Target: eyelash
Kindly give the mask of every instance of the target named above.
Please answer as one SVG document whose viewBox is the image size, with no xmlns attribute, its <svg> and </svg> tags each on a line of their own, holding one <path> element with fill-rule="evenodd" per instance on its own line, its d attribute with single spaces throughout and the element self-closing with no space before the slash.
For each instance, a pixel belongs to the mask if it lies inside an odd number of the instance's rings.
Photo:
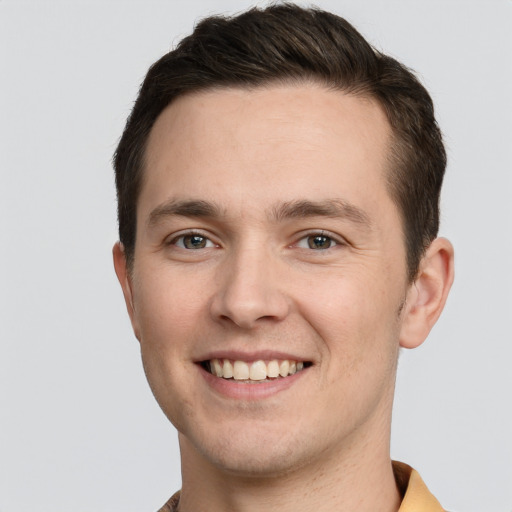
<svg viewBox="0 0 512 512">
<path fill-rule="evenodd" d="M 346 243 L 338 237 L 328 232 L 321 230 L 307 233 L 304 234 L 293 244 L 289 247 L 297 247 L 300 249 L 322 252 L 326 251 L 340 245 L 346 245 Z M 173 237 L 166 245 L 173 245 L 185 250 L 209 249 L 218 246 L 211 238 L 198 231 L 189 231 Z M 308 239 L 321 238 L 328 239 L 329 243 L 329 247 L 325 248 L 311 246 Z M 203 247 L 186 247 L 186 238 L 190 239 L 195 237 L 201 239 L 207 244 Z M 307 247 L 299 245 L 303 241 L 308 245 Z M 180 239 L 183 243 L 179 243 Z"/>
</svg>

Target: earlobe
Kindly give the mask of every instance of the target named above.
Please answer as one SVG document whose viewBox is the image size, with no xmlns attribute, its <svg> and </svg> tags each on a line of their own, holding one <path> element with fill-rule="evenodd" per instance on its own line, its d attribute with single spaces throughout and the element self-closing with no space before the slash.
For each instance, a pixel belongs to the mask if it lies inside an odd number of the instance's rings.
<svg viewBox="0 0 512 512">
<path fill-rule="evenodd" d="M 417 279 L 410 286 L 407 296 L 402 318 L 402 322 L 400 334 L 400 346 L 407 348 L 415 348 L 422 344 L 439 317 L 443 309 L 454 278 L 454 252 L 452 244 L 446 238 L 438 238 L 431 243 L 422 259 Z"/>
<path fill-rule="evenodd" d="M 136 337 L 139 339 L 139 336 L 134 307 L 132 285 L 123 244 L 121 242 L 117 242 L 113 248 L 113 259 L 115 271 L 123 292 L 124 297 L 127 309 L 132 325 Z"/>
</svg>

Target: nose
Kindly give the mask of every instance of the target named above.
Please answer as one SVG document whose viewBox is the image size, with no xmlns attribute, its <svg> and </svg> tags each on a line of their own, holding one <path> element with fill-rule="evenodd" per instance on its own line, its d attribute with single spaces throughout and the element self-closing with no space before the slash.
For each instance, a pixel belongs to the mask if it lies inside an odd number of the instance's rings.
<svg viewBox="0 0 512 512">
<path fill-rule="evenodd" d="M 211 313 L 216 321 L 227 322 L 234 324 L 243 329 L 252 329 L 266 321 L 272 321 L 277 322 L 283 320 L 289 312 L 290 302 L 284 290 L 286 283 L 286 278 L 284 270 L 277 257 L 272 255 L 267 251 L 252 247 L 239 250 L 228 256 L 219 269 L 218 280 L 218 288 L 211 303 Z"/>
</svg>

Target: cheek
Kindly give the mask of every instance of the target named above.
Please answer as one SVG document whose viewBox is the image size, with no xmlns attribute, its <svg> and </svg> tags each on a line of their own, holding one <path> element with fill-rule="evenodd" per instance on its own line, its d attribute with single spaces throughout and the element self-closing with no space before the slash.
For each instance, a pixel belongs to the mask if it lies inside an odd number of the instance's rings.
<svg viewBox="0 0 512 512">
<path fill-rule="evenodd" d="M 350 421 L 363 422 L 372 412 L 391 399 L 395 377 L 398 354 L 398 337 L 397 322 L 394 309 L 391 305 L 391 298 L 385 294 L 383 285 L 370 287 L 368 280 L 360 279 L 347 279 L 339 281 L 321 293 L 312 292 L 303 307 L 302 314 L 317 334 L 321 355 L 320 361 L 319 382 L 320 389 L 315 395 L 323 397 L 319 406 L 325 408 L 334 419 L 333 428 Z"/>
<path fill-rule="evenodd" d="M 190 362 L 190 350 L 194 345 L 194 339 L 204 331 L 200 326 L 205 301 L 199 300 L 206 295 L 201 293 L 201 283 L 176 275 L 166 276 L 160 267 L 139 273 L 137 283 L 134 288 L 134 302 L 140 333 L 140 341 L 142 361 L 148 382 L 156 399 L 169 419 L 175 424 L 182 417 L 191 414 L 194 397 L 191 389 L 185 387 L 193 378 Z"/>
<path fill-rule="evenodd" d="M 347 329 L 354 328 L 360 323 L 375 322 L 379 320 L 386 298 L 385 290 L 381 283 L 368 278 L 364 273 L 343 272 L 338 275 L 331 273 L 326 280 L 319 279 L 304 284 L 300 290 L 298 286 L 295 294 L 306 316 L 320 329 L 325 329 L 342 333 Z"/>
<path fill-rule="evenodd" d="M 151 269 L 147 272 L 140 275 L 139 283 L 144 285 L 134 287 L 134 304 L 141 331 L 142 342 L 154 345 L 162 345 L 170 348 L 179 343 L 183 335 L 193 333 L 203 315 L 207 302 L 207 296 L 204 282 L 193 276 L 185 277 L 178 272 L 165 272 L 161 269 Z"/>
<path fill-rule="evenodd" d="M 390 352 L 394 354 L 398 336 L 398 312 L 401 299 L 398 284 L 380 273 L 380 278 L 368 272 L 341 276 L 337 279 L 330 279 L 325 286 L 311 286 L 308 294 L 303 294 L 300 303 L 301 314 L 312 326 L 323 342 L 324 348 L 336 361 L 338 368 L 347 370 L 378 358 L 389 357 Z"/>
</svg>

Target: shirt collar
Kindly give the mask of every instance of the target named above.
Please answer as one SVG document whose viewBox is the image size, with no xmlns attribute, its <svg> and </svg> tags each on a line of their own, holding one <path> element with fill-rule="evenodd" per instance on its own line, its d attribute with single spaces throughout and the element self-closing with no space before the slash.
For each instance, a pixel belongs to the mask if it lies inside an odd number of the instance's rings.
<svg viewBox="0 0 512 512">
<path fill-rule="evenodd" d="M 401 505 L 398 512 L 445 512 L 438 501 L 430 492 L 417 471 L 406 464 L 399 462 L 393 462 L 393 469 L 398 488 L 402 494 L 403 498 Z"/>
</svg>

